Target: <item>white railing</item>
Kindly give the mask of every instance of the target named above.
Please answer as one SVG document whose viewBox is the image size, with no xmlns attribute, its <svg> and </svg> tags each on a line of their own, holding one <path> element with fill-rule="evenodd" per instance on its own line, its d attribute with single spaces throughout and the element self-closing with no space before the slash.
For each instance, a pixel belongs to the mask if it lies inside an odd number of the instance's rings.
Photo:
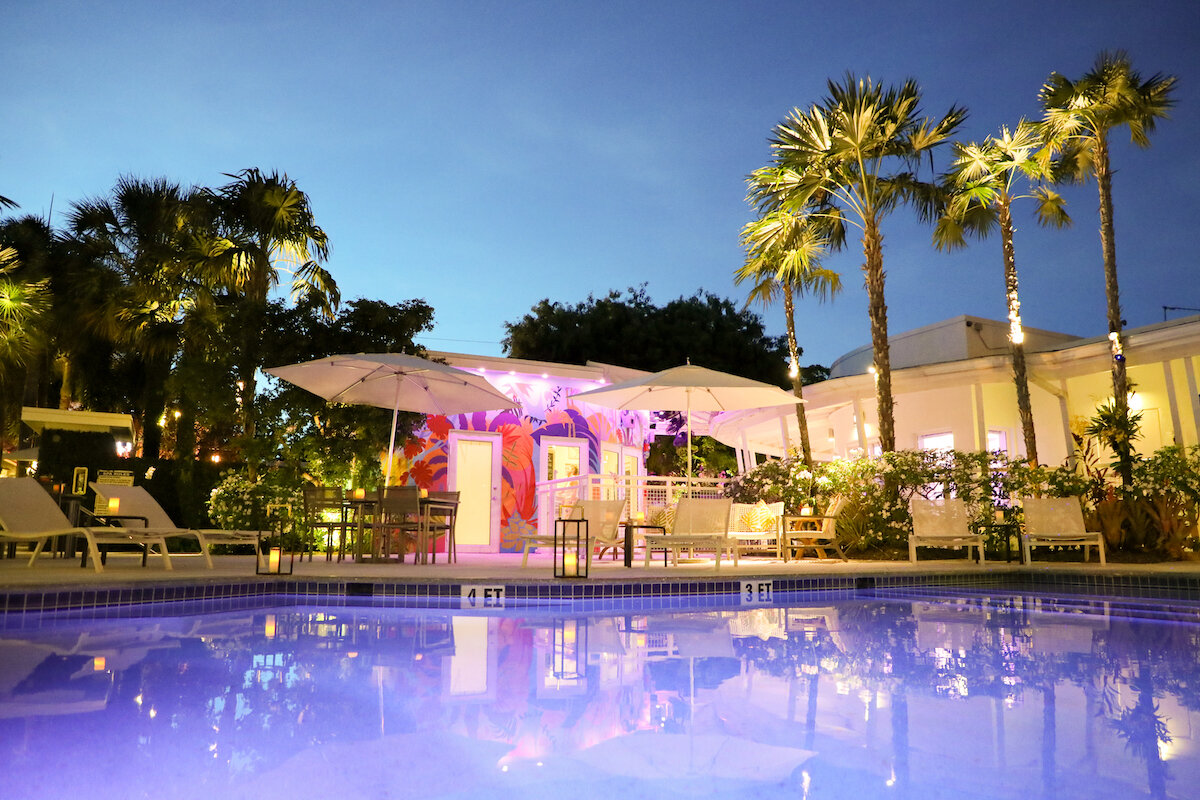
<svg viewBox="0 0 1200 800">
<path fill-rule="evenodd" d="M 655 510 L 673 505 L 682 496 L 713 498 L 723 496 L 725 479 L 672 477 L 666 476 L 588 474 L 545 481 L 537 483 L 538 529 L 540 533 L 552 533 L 554 519 L 564 516 L 563 508 L 581 500 L 629 499 L 627 513 L 631 518 L 641 514 L 647 519 L 653 518 Z"/>
</svg>

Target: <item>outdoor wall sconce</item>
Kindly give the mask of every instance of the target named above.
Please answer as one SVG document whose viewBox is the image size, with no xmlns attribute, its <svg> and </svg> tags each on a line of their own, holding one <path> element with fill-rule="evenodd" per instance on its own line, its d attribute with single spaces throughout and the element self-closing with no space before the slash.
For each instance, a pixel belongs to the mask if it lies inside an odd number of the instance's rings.
<svg viewBox="0 0 1200 800">
<path fill-rule="evenodd" d="M 554 578 L 588 578 L 588 563 L 589 541 L 587 520 L 567 519 L 556 519 L 555 523 L 553 549 Z"/>
</svg>

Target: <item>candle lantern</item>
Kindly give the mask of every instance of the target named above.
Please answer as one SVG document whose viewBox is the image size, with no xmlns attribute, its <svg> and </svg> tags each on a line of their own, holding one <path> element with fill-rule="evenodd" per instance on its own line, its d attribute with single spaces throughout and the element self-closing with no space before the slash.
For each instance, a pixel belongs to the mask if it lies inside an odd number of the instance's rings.
<svg viewBox="0 0 1200 800">
<path fill-rule="evenodd" d="M 588 650 L 588 627 L 586 618 L 559 618 L 554 621 L 552 642 L 553 654 L 552 672 L 555 678 L 561 680 L 578 680 L 586 677 Z"/>
<path fill-rule="evenodd" d="M 293 573 L 295 553 L 293 548 L 288 545 L 284 533 L 284 521 L 286 514 L 279 513 L 280 507 L 273 504 L 268 506 L 267 513 L 275 529 L 268 531 L 263 531 L 261 524 L 256 537 L 256 575 L 289 575 Z"/>
<path fill-rule="evenodd" d="M 587 578 L 588 560 L 589 542 L 587 520 L 577 519 L 555 519 L 553 560 L 554 566 L 554 578 Z"/>
</svg>

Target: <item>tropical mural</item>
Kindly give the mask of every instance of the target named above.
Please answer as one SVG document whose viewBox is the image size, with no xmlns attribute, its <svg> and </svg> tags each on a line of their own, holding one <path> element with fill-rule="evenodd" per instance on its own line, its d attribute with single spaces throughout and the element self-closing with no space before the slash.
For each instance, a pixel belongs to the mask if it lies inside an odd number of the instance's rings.
<svg viewBox="0 0 1200 800">
<path fill-rule="evenodd" d="M 595 384 L 572 386 L 546 378 L 506 375 L 492 382 L 522 406 L 520 411 L 481 412 L 449 416 L 432 415 L 395 456 L 392 472 L 399 484 L 413 484 L 434 492 L 448 489 L 448 446 L 451 430 L 499 433 L 502 440 L 501 510 L 500 515 L 501 552 L 519 552 L 522 536 L 536 532 L 538 514 L 536 484 L 543 437 L 581 439 L 587 444 L 588 459 L 586 473 L 601 473 L 603 445 L 619 445 L 643 453 L 638 462 L 642 463 L 649 430 L 649 412 L 611 410 L 573 401 L 571 395 Z"/>
</svg>

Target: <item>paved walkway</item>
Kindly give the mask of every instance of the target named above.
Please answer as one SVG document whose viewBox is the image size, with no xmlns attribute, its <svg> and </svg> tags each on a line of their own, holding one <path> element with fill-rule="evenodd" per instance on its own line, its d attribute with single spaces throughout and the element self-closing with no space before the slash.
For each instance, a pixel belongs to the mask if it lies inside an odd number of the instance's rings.
<svg viewBox="0 0 1200 800">
<path fill-rule="evenodd" d="M 174 570 L 166 571 L 153 556 L 147 567 L 140 567 L 140 557 L 130 554 L 110 554 L 108 566 L 99 575 L 90 567 L 81 570 L 78 560 L 42 557 L 34 567 L 26 567 L 27 558 L 0 559 L 0 589 L 119 586 L 141 584 L 201 583 L 255 578 L 255 562 L 252 556 L 214 556 L 215 568 L 209 571 L 199 555 L 172 555 Z M 673 580 L 689 581 L 738 578 L 849 576 L 874 576 L 894 574 L 932 574 L 979 573 L 979 565 L 960 559 L 931 559 L 912 564 L 906 561 L 836 560 L 808 559 L 786 563 L 776 560 L 744 557 L 736 568 L 724 559 L 718 573 L 711 559 L 672 567 L 636 565 L 626 570 L 620 561 L 593 561 L 590 581 Z M 482 582 L 535 583 L 555 581 L 549 555 L 532 555 L 526 568 L 521 567 L 521 554 L 461 554 L 457 564 L 365 563 L 326 561 L 323 557 L 295 562 L 294 576 L 307 579 L 356 580 L 394 582 Z M 1117 576 L 1183 576 L 1200 579 L 1200 562 L 1173 562 L 1150 564 L 1113 564 L 1103 567 L 1094 562 L 1036 562 L 1029 567 L 1001 562 L 989 562 L 982 569 L 989 573 L 1068 572 Z"/>
</svg>

